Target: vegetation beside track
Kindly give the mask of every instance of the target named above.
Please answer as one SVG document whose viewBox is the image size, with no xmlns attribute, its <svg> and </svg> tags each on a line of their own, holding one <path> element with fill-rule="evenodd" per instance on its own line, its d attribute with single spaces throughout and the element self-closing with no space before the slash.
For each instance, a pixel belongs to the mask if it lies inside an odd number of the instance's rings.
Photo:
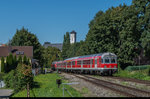
<svg viewBox="0 0 150 99">
<path fill-rule="evenodd" d="M 34 80 L 35 84 L 34 88 L 30 90 L 30 97 L 63 97 L 63 90 L 62 91 L 63 86 L 61 84 L 59 89 L 56 83 L 56 79 L 61 79 L 61 77 L 55 73 L 51 73 L 53 74 L 41 74 L 37 76 L 34 77 Z M 68 91 L 75 97 L 82 97 L 82 95 L 77 91 L 68 85 L 65 85 L 65 89 L 66 87 Z M 17 93 L 16 93 L 11 97 L 27 97 L 27 90 L 22 90 L 24 91 L 21 91 Z M 71 97 L 65 90 L 65 94 L 64 96 L 67 97 Z M 66 83 L 68 81 L 63 80 L 62 83 Z"/>
<path fill-rule="evenodd" d="M 113 76 L 125 77 L 126 78 L 131 78 L 143 80 L 149 80 L 150 82 L 150 77 L 149 72 L 150 74 L 150 68 L 145 69 L 141 70 L 127 71 L 129 70 L 121 70 L 120 67 L 118 73 L 113 74 Z"/>
</svg>

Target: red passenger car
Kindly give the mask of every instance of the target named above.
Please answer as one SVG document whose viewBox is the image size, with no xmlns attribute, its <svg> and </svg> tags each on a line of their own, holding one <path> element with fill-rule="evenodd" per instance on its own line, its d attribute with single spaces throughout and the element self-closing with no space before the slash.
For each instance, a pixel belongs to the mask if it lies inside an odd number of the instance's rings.
<svg viewBox="0 0 150 99">
<path fill-rule="evenodd" d="M 118 68 L 117 63 L 117 56 L 115 54 L 107 52 L 108 53 L 103 53 L 88 55 L 75 57 L 66 59 L 63 61 L 56 61 L 52 63 L 52 68 L 54 68 L 59 71 L 72 72 L 85 73 L 96 74 L 100 74 L 102 75 L 107 74 L 111 75 L 116 72 Z"/>
</svg>

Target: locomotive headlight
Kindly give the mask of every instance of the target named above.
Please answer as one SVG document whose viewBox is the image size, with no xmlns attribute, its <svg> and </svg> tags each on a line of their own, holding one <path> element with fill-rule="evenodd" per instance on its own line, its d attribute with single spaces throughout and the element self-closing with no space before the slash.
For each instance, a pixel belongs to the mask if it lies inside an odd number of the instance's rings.
<svg viewBox="0 0 150 99">
<path fill-rule="evenodd" d="M 113 67 L 116 68 L 116 66 Z"/>
</svg>

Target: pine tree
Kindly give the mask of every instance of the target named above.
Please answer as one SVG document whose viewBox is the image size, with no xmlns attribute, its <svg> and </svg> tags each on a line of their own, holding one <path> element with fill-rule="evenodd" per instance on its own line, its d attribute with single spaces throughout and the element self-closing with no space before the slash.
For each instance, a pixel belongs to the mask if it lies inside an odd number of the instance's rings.
<svg viewBox="0 0 150 99">
<path fill-rule="evenodd" d="M 4 61 L 4 57 L 2 57 L 1 60 L 1 72 L 2 72 L 6 71 L 4 69 L 5 64 Z"/>
<path fill-rule="evenodd" d="M 22 63 L 22 58 L 19 54 L 19 57 L 17 61 L 19 62 L 17 63 Z"/>
<path fill-rule="evenodd" d="M 7 55 L 6 60 L 5 69 L 4 67 L 5 71 L 5 73 L 8 73 L 9 72 L 9 68 L 8 63 L 9 59 Z"/>
<path fill-rule="evenodd" d="M 27 65 L 28 65 L 27 58 L 25 54 L 23 58 L 23 63 Z"/>
<path fill-rule="evenodd" d="M 62 50 L 62 58 L 64 59 L 69 57 L 69 53 L 68 55 L 69 51 L 70 45 L 70 37 L 69 32 L 66 32 L 66 35 L 64 35 L 64 38 Z"/>
<path fill-rule="evenodd" d="M 18 64 L 17 65 L 17 61 L 16 54 L 13 59 L 13 65 L 15 70 L 16 68 Z"/>
<path fill-rule="evenodd" d="M 30 65 L 31 65 L 30 60 L 30 58 L 27 58 L 27 64 Z"/>
<path fill-rule="evenodd" d="M 11 52 L 8 57 L 9 58 L 8 63 L 9 71 L 10 71 L 14 68 L 13 61 L 13 56 Z"/>
</svg>

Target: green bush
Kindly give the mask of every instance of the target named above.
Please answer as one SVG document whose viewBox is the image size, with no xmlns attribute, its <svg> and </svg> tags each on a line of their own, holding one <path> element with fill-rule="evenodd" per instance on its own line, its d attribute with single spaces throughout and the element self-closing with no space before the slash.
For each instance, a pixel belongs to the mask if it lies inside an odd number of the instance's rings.
<svg viewBox="0 0 150 99">
<path fill-rule="evenodd" d="M 113 74 L 113 76 L 117 76 L 124 77 L 129 77 L 130 76 L 129 71 L 123 70 L 121 70 L 117 73 Z"/>
<path fill-rule="evenodd" d="M 6 85 L 6 88 L 14 88 L 15 86 L 15 82 L 14 84 L 15 80 L 15 70 L 11 70 L 9 73 L 4 76 L 4 81 Z"/>
<path fill-rule="evenodd" d="M 5 73 L 2 73 L 1 71 L 0 76 L 0 80 L 4 80 L 3 79 L 5 75 Z"/>
<path fill-rule="evenodd" d="M 6 85 L 7 88 L 13 88 L 15 92 L 17 92 L 26 88 L 28 82 L 31 87 L 33 84 L 33 77 L 32 73 L 31 66 L 26 65 L 22 64 L 18 64 L 17 68 L 15 69 L 17 70 L 12 70 L 4 77 L 4 81 Z"/>
<path fill-rule="evenodd" d="M 149 74 L 150 69 L 146 69 L 142 70 L 138 71 L 139 70 L 135 71 L 122 70 L 119 72 L 112 75 L 114 76 L 124 77 L 127 78 L 131 78 L 145 80 L 150 80 L 150 76 L 148 76 Z"/>
<path fill-rule="evenodd" d="M 118 72 L 122 71 L 121 66 L 120 68 L 120 64 L 118 64 Z"/>
<path fill-rule="evenodd" d="M 144 65 L 140 66 L 129 66 L 126 68 L 124 69 L 130 71 L 141 70 L 148 69 L 150 66 L 150 65 Z"/>
</svg>

